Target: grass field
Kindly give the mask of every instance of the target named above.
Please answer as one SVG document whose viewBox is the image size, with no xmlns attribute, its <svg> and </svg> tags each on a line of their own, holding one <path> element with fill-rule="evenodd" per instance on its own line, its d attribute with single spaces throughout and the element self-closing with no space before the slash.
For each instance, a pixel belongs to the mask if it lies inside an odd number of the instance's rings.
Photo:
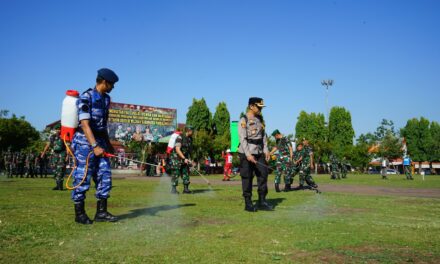
<svg viewBox="0 0 440 264">
<path fill-rule="evenodd" d="M 440 263 L 440 198 L 409 197 L 402 195 L 361 195 L 343 192 L 324 192 L 318 195 L 311 191 L 300 191 L 285 193 L 275 193 L 271 188 L 268 198 L 276 207 L 273 212 L 244 213 L 239 181 L 224 183 L 218 180 L 221 176 L 208 176 L 213 183 L 212 190 L 198 177 L 193 177 L 193 195 L 169 195 L 169 177 L 150 179 L 128 177 L 124 179 L 114 178 L 112 196 L 109 200 L 109 211 L 122 219 L 116 223 L 95 223 L 89 227 L 74 223 L 74 213 L 69 191 L 52 191 L 53 179 L 8 179 L 0 176 L 0 263 L 348 263 Z M 424 182 L 418 175 L 415 181 L 405 181 L 403 176 L 393 176 L 387 181 L 380 180 L 380 175 L 350 175 L 347 180 L 330 181 L 328 174 L 314 177 L 321 186 L 339 185 L 344 186 L 360 185 L 375 188 L 398 187 L 403 190 L 408 188 L 425 189 L 440 193 L 440 176 L 427 176 Z M 96 206 L 94 190 L 90 190 L 86 202 L 86 209 L 90 217 L 94 216 Z"/>
</svg>

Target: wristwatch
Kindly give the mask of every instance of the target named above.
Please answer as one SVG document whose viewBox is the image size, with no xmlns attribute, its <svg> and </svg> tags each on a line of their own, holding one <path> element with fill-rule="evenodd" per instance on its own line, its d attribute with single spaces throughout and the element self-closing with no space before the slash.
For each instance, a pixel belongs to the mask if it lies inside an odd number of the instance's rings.
<svg viewBox="0 0 440 264">
<path fill-rule="evenodd" d="M 93 147 L 91 148 L 96 148 L 98 145 L 98 143 L 96 142 L 91 145 Z"/>
</svg>

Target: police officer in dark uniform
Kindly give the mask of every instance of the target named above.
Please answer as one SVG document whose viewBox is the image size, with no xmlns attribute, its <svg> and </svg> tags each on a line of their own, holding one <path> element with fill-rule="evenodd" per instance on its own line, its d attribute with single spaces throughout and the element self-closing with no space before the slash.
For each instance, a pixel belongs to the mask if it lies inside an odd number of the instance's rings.
<svg viewBox="0 0 440 264">
<path fill-rule="evenodd" d="M 75 215 L 75 221 L 82 224 L 92 224 L 84 209 L 84 201 L 86 197 L 86 193 L 90 186 L 90 181 L 93 177 L 96 186 L 97 210 L 94 220 L 100 222 L 114 222 L 119 219 L 107 211 L 107 199 L 109 198 L 112 185 L 111 172 L 111 165 L 108 157 L 104 157 L 105 151 L 110 152 L 114 151 L 109 141 L 107 127 L 107 123 L 109 114 L 110 98 L 109 94 L 114 87 L 114 85 L 119 79 L 117 75 L 110 69 L 104 68 L 99 70 L 96 80 L 96 86 L 87 90 L 81 94 L 77 102 L 79 126 L 72 140 L 72 147 L 76 160 L 77 166 L 73 172 L 74 182 L 74 186 L 80 186 L 72 191 L 72 200 L 74 201 Z M 81 183 L 85 173 L 87 173 L 85 180 Z"/>
<path fill-rule="evenodd" d="M 266 196 L 268 192 L 267 184 L 268 172 L 267 162 L 270 158 L 270 155 L 267 144 L 267 136 L 265 132 L 265 125 L 261 113 L 264 103 L 262 98 L 254 97 L 250 97 L 248 103 L 247 114 L 240 119 L 239 135 L 240 143 L 239 149 L 240 167 L 240 173 L 242 180 L 242 189 L 245 202 L 245 211 L 254 212 L 258 209 L 263 210 L 273 210 L 273 208 L 266 200 Z M 252 202 L 252 185 L 254 174 L 257 176 L 259 198 L 257 206 L 254 206 Z"/>
</svg>

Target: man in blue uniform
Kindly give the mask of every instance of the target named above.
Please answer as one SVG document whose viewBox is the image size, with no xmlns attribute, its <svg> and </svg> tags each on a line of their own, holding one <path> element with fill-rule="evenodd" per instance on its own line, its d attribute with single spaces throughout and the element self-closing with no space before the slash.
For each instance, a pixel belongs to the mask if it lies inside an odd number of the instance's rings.
<svg viewBox="0 0 440 264">
<path fill-rule="evenodd" d="M 411 174 L 412 167 L 411 169 L 412 162 L 409 156 L 410 155 L 408 155 L 404 157 L 403 162 L 404 170 L 406 177 L 407 180 L 413 180 L 412 173 Z"/>
<path fill-rule="evenodd" d="M 72 145 L 77 164 L 77 167 L 74 172 L 74 186 L 80 186 L 72 191 L 72 197 L 75 207 L 75 221 L 82 224 L 92 224 L 84 209 L 84 201 L 86 197 L 86 193 L 90 186 L 90 179 L 92 178 L 96 185 L 97 211 L 94 220 L 98 222 L 116 222 L 118 219 L 107 211 L 107 201 L 112 186 L 111 173 L 111 168 L 109 158 L 103 156 L 105 152 L 114 152 L 108 138 L 107 124 L 110 102 L 110 96 L 108 95 L 112 90 L 115 83 L 119 80 L 117 75 L 110 69 L 103 68 L 98 71 L 96 82 L 96 86 L 82 93 L 77 102 L 79 127 L 73 138 Z M 87 177 L 81 185 L 79 185 L 83 178 L 85 173 L 87 173 Z"/>
</svg>

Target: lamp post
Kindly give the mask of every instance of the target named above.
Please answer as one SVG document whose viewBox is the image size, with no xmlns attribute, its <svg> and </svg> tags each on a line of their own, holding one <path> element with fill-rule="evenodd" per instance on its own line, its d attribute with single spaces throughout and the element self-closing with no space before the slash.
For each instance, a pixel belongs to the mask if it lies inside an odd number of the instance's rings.
<svg viewBox="0 0 440 264">
<path fill-rule="evenodd" d="M 329 86 L 332 86 L 333 84 L 333 80 L 331 79 L 327 79 L 329 80 L 323 80 L 322 79 L 321 84 L 326 87 L 326 102 L 327 118 L 327 122 L 329 122 L 329 113 L 328 98 Z"/>
</svg>

